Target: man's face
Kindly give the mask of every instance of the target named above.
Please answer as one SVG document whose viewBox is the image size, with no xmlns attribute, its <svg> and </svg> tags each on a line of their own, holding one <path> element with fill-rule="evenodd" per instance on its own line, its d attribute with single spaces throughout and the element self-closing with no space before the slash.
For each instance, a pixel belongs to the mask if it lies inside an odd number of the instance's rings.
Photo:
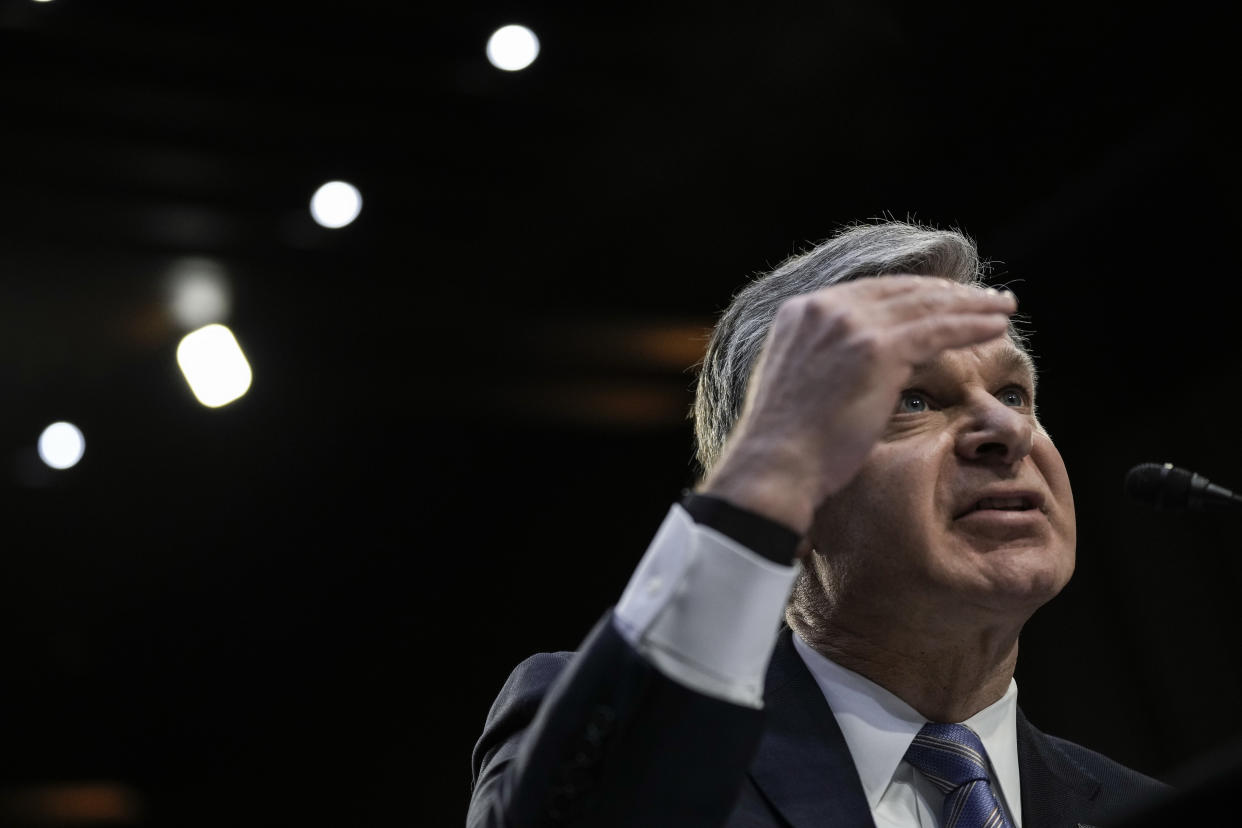
<svg viewBox="0 0 1242 828">
<path fill-rule="evenodd" d="M 1074 569 L 1076 533 L 1073 499 L 1063 459 L 1034 416 L 1034 375 L 1028 358 L 1007 338 L 971 348 L 946 352 L 914 372 L 882 437 L 853 481 L 818 510 L 811 537 L 826 566 L 825 585 L 839 611 L 902 617 L 919 624 L 919 619 L 978 616 L 1021 621 L 1064 588 Z"/>
</svg>

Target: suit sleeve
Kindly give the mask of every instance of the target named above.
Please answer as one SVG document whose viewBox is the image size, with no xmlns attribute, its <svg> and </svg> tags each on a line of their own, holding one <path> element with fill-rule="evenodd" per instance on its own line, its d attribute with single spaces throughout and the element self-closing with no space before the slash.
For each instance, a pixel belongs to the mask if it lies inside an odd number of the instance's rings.
<svg viewBox="0 0 1242 828">
<path fill-rule="evenodd" d="M 618 634 L 610 613 L 600 620 L 577 654 L 547 654 L 528 659 L 515 670 L 493 706 L 472 758 L 475 782 L 467 823 L 469 828 L 566 825 L 718 827 L 727 818 L 762 730 L 762 711 L 706 696 L 668 678 L 646 661 Z"/>
<path fill-rule="evenodd" d="M 712 528 L 697 526 L 686 511 L 675 505 L 616 608 L 601 619 L 576 653 L 541 654 L 525 661 L 513 672 L 494 704 L 473 755 L 473 791 L 467 823 L 470 828 L 557 825 L 719 826 L 727 819 L 762 730 L 762 680 L 795 569 L 752 554 Z"/>
</svg>

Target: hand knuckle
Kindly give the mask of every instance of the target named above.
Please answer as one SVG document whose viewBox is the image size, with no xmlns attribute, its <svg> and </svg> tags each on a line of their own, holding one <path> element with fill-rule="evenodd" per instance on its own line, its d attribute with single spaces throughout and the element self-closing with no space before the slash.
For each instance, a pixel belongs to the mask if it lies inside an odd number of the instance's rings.
<svg viewBox="0 0 1242 828">
<path fill-rule="evenodd" d="M 788 298 L 783 301 L 780 308 L 788 313 L 800 314 L 804 313 L 813 308 L 820 302 L 819 297 L 813 294 L 800 294 Z"/>
<path fill-rule="evenodd" d="M 773 318 L 773 327 L 779 328 L 793 325 L 803 314 L 803 309 L 805 302 L 802 297 L 796 297 L 782 302 L 777 308 Z"/>
<path fill-rule="evenodd" d="M 848 340 L 848 347 L 851 357 L 859 362 L 871 364 L 877 361 L 882 351 L 882 341 L 875 331 L 869 330 L 862 330 L 851 335 Z"/>
<path fill-rule="evenodd" d="M 826 315 L 825 320 L 832 328 L 844 335 L 849 336 L 865 330 L 864 320 L 858 310 L 849 306 L 838 306 L 830 309 Z"/>
</svg>

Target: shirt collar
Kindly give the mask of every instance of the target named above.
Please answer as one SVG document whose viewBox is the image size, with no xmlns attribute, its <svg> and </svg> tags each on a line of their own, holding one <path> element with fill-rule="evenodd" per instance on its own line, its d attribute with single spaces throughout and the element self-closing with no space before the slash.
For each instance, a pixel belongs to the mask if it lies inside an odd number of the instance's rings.
<svg viewBox="0 0 1242 828">
<path fill-rule="evenodd" d="M 811 647 L 795 632 L 793 636 L 795 648 L 822 690 L 840 728 L 855 763 L 870 807 L 875 810 L 912 741 L 927 720 L 907 703 L 874 682 L 833 662 Z M 1011 814 L 1017 816 L 1020 808 L 1020 781 L 1016 737 L 1017 684 L 1013 679 L 1000 699 L 963 722 L 980 737 L 992 766 L 993 774 Z"/>
</svg>

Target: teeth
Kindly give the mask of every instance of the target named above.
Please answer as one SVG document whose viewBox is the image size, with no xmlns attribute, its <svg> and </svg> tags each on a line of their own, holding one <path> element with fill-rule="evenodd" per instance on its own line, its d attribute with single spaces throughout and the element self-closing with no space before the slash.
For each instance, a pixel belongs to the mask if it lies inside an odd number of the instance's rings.
<svg viewBox="0 0 1242 828">
<path fill-rule="evenodd" d="M 985 498 L 979 501 L 976 505 L 976 510 L 988 509 L 1009 510 L 1022 510 L 1029 509 L 1030 505 L 1027 499 L 1023 497 L 1010 497 L 1006 498 Z"/>
</svg>

